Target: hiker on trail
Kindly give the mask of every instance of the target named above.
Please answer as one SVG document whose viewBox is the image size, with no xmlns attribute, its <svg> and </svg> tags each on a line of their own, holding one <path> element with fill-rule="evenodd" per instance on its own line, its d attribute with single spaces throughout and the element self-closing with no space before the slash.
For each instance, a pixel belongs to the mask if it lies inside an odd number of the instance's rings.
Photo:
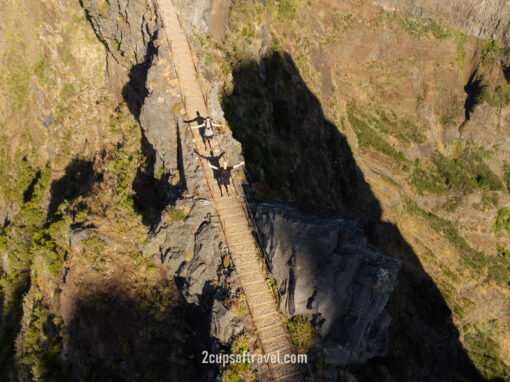
<svg viewBox="0 0 510 382">
<path fill-rule="evenodd" d="M 231 171 L 236 168 L 241 166 L 245 163 L 244 161 L 234 166 L 228 166 L 228 162 L 224 160 L 223 166 L 219 167 L 215 166 L 210 163 L 208 163 L 209 166 L 215 170 L 219 170 L 219 173 L 218 182 L 220 190 L 221 196 L 223 196 L 222 188 L 221 186 L 223 185 L 226 191 L 227 195 L 229 195 L 229 188 L 231 175 Z"/>
<path fill-rule="evenodd" d="M 223 125 L 213 123 L 210 118 L 211 117 L 206 117 L 205 122 L 192 128 L 192 129 L 199 128 L 204 128 L 203 131 L 202 136 L 205 148 L 206 150 L 207 148 L 207 144 L 209 144 L 209 147 L 212 151 L 211 141 L 213 137 L 214 133 L 213 132 L 213 127 L 219 127 Z"/>
</svg>

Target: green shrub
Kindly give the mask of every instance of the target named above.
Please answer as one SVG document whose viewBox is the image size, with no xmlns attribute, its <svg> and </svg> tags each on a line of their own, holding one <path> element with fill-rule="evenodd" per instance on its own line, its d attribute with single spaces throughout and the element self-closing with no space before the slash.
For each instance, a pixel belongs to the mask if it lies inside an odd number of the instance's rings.
<svg viewBox="0 0 510 382">
<path fill-rule="evenodd" d="M 354 115 L 354 109 L 352 105 L 348 105 L 347 112 L 348 120 L 357 136 L 359 145 L 361 147 L 371 147 L 376 150 L 395 159 L 398 162 L 407 160 L 404 154 L 398 151 L 382 137 L 381 137 L 379 132 L 378 132 L 365 121 Z"/>
<path fill-rule="evenodd" d="M 40 59 L 34 66 L 34 73 L 44 84 L 48 83 L 49 79 L 50 66 L 47 60 L 45 55 L 43 54 Z"/>
<path fill-rule="evenodd" d="M 66 84 L 64 84 L 60 92 L 60 98 L 63 100 L 70 100 L 76 93 L 76 88 L 74 84 L 70 83 Z"/>
<path fill-rule="evenodd" d="M 177 208 L 173 207 L 171 208 L 170 208 L 168 212 L 168 216 L 171 221 L 184 221 L 186 218 L 187 217 L 185 213 L 181 210 Z"/>
<path fill-rule="evenodd" d="M 86 252 L 91 253 L 98 254 L 102 254 L 102 253 L 106 247 L 106 245 L 105 241 L 101 239 L 97 233 L 92 233 L 83 241 L 84 247 L 85 245 Z"/>
<path fill-rule="evenodd" d="M 482 47 L 481 58 L 482 64 L 483 66 L 487 65 L 494 56 L 495 55 L 499 54 L 501 50 L 501 47 L 497 41 L 492 41 L 490 40 L 485 42 L 484 46 Z"/>
<path fill-rule="evenodd" d="M 498 256 L 502 256 L 504 258 L 508 260 L 510 260 L 510 250 L 506 249 L 501 243 L 497 243 L 496 245 L 496 249 Z"/>
<path fill-rule="evenodd" d="M 108 17 L 109 5 L 108 1 L 103 1 L 99 6 L 98 11 L 100 16 L 104 18 Z"/>
<path fill-rule="evenodd" d="M 501 108 L 506 106 L 506 105 L 510 104 L 510 87 L 505 81 L 501 81 L 494 85 L 482 79 L 482 83 L 480 91 L 475 100 L 475 105 L 486 101 L 489 105 Z"/>
<path fill-rule="evenodd" d="M 222 382 L 236 382 L 243 381 L 246 374 L 251 370 L 250 362 L 246 356 L 246 362 L 242 362 L 238 363 L 236 362 L 230 363 L 224 367 L 221 368 Z M 231 354 L 240 355 L 249 352 L 249 348 L 245 338 L 243 337 L 239 337 L 232 343 L 231 350 Z"/>
<path fill-rule="evenodd" d="M 88 211 L 87 208 L 76 213 L 74 217 L 74 223 L 82 223 L 86 221 L 88 215 Z"/>
<path fill-rule="evenodd" d="M 435 172 L 426 170 L 421 166 L 419 162 L 415 162 L 412 173 L 410 179 L 410 183 L 417 192 L 422 196 L 425 192 L 429 192 L 435 194 L 444 194 L 446 191 L 446 187 L 444 182 L 439 175 Z"/>
<path fill-rule="evenodd" d="M 465 47 L 466 35 L 465 36 L 462 32 L 458 32 L 456 33 L 457 41 L 457 49 L 456 62 L 458 67 L 462 74 L 463 74 L 464 64 L 466 53 Z"/>
<path fill-rule="evenodd" d="M 437 169 L 439 176 L 443 179 L 444 183 L 448 188 L 452 188 L 464 194 L 471 194 L 478 188 L 493 191 L 501 191 L 503 188 L 503 184 L 499 178 L 493 173 L 485 163 L 481 154 L 473 149 L 465 149 L 458 158 L 451 159 L 438 152 L 433 156 L 433 162 Z"/>
<path fill-rule="evenodd" d="M 510 166 L 509 164 L 505 162 L 504 165 L 504 181 L 506 185 L 507 191 L 510 192 Z"/>
<path fill-rule="evenodd" d="M 453 30 L 445 28 L 431 20 L 415 18 L 400 18 L 399 16 L 398 20 L 401 27 L 404 31 L 411 35 L 421 39 L 428 37 L 430 32 L 436 39 L 440 40 L 444 40 L 448 38 L 454 38 L 457 33 Z"/>
<path fill-rule="evenodd" d="M 6 77 L 5 82 L 7 86 L 12 113 L 23 112 L 29 103 L 30 85 L 30 72 L 25 63 L 25 58 L 20 57 L 18 53 L 14 53 L 12 56 L 6 55 L 9 56 L 7 66 L 8 74 Z"/>
<path fill-rule="evenodd" d="M 297 315 L 291 319 L 286 322 L 287 326 L 293 342 L 296 347 L 299 353 L 308 353 L 313 334 L 313 330 L 311 325 L 305 317 L 301 315 Z"/>
<path fill-rule="evenodd" d="M 278 3 L 278 19 L 283 22 L 291 22 L 293 19 L 295 15 L 297 7 L 296 2 L 296 0 L 280 0 Z"/>
<path fill-rule="evenodd" d="M 494 225 L 494 230 L 495 232 L 499 232 L 500 230 L 504 230 L 510 233 L 510 210 L 505 207 L 500 209 L 499 210 L 496 217 Z"/>
<path fill-rule="evenodd" d="M 499 345 L 492 338 L 493 334 L 491 328 L 491 324 L 483 323 L 479 323 L 476 325 L 468 325 L 464 339 L 464 340 L 467 345 L 469 355 L 475 366 L 486 380 L 493 380 L 496 378 L 501 378 L 507 381 L 510 377 L 510 370 L 501 360 L 498 354 L 500 350 Z"/>
</svg>

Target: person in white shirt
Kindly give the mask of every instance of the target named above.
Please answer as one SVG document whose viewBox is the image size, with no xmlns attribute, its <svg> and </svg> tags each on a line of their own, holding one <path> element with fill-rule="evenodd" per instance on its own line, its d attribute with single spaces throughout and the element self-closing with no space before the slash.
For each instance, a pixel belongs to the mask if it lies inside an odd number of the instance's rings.
<svg viewBox="0 0 510 382">
<path fill-rule="evenodd" d="M 202 136 L 204 144 L 204 148 L 207 149 L 207 143 L 212 151 L 211 140 L 212 140 L 214 135 L 213 128 L 214 127 L 219 127 L 223 125 L 213 123 L 210 118 L 211 117 L 206 117 L 205 122 L 200 125 L 193 127 L 192 128 L 192 129 L 199 128 L 204 128 L 202 134 Z"/>
</svg>

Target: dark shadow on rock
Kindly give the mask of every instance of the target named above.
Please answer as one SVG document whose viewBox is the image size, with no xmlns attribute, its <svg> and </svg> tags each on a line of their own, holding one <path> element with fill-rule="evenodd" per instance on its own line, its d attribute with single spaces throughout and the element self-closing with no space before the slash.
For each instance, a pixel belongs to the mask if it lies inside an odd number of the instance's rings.
<svg viewBox="0 0 510 382">
<path fill-rule="evenodd" d="M 197 155 L 203 158 L 209 162 L 212 166 L 219 168 L 221 167 L 220 160 L 225 154 L 225 152 L 223 152 L 219 155 L 215 156 L 213 151 L 212 150 L 209 152 L 209 156 L 205 156 L 201 154 L 197 151 L 195 150 L 196 155 Z M 217 181 L 217 185 L 220 190 L 221 193 L 222 190 L 220 184 L 220 171 L 216 169 L 212 168 L 214 180 L 215 179 Z"/>
<path fill-rule="evenodd" d="M 508 66 L 504 66 L 503 69 L 503 73 L 506 80 L 509 85 L 510 83 L 510 65 Z"/>
<path fill-rule="evenodd" d="M 482 78 L 477 77 L 477 70 L 470 76 L 470 77 L 467 83 L 464 88 L 467 95 L 466 100 L 464 105 L 465 111 L 465 119 L 468 120 L 470 119 L 470 116 L 479 100 L 479 97 L 483 87 Z"/>
<path fill-rule="evenodd" d="M 161 303 L 159 299 L 168 298 L 158 294 L 134 298 L 127 295 L 126 290 L 111 290 L 91 293 L 87 293 L 75 300 L 70 320 L 66 322 L 64 339 L 67 359 L 68 380 L 96 381 L 209 381 L 217 371 L 201 364 L 203 350 L 210 348 L 210 344 L 204 343 L 204 338 L 208 339 L 209 319 L 195 307 L 186 304 L 175 291 L 175 301 Z M 160 306 L 168 307 L 163 310 Z"/>
<path fill-rule="evenodd" d="M 31 281 L 29 270 L 23 274 L 19 275 L 11 296 L 11 301 L 19 303 L 13 303 L 5 304 L 3 293 L 0 297 L 0 345 L 0 365 L 14 365 L 16 361 L 16 354 L 15 341 L 17 336 L 20 331 L 23 315 L 23 297 L 30 291 Z M 0 380 L 5 381 L 12 381 L 16 380 L 16 372 L 15 368 L 5 367 L 0 367 Z"/>
<path fill-rule="evenodd" d="M 182 192 L 183 188 L 182 184 L 174 185 L 169 184 L 169 173 L 162 174 L 158 177 L 155 176 L 156 153 L 154 148 L 145 136 L 143 129 L 141 129 L 142 138 L 141 141 L 142 151 L 145 158 L 145 168 L 138 168 L 132 187 L 135 193 L 134 199 L 135 205 L 135 209 L 142 217 L 142 222 L 152 230 L 159 223 L 163 209 L 169 204 L 173 204 L 177 198 Z M 157 38 L 157 32 L 147 44 L 147 53 L 144 61 L 131 67 L 129 74 L 130 81 L 124 87 L 122 92 L 123 98 L 134 117 L 139 121 L 140 112 L 149 93 L 146 84 L 148 73 L 151 66 L 151 58 L 157 54 L 157 49 L 154 43 Z"/>
<path fill-rule="evenodd" d="M 50 188 L 50 193 L 51 197 L 48 209 L 48 218 L 52 219 L 60 205 L 64 200 L 70 201 L 80 196 L 86 197 L 91 190 L 94 183 L 102 181 L 102 174 L 98 174 L 94 173 L 93 162 L 79 159 L 73 159 L 68 165 L 65 170 L 65 174 L 59 179 L 52 182 Z"/>
<path fill-rule="evenodd" d="M 138 119 L 145 99 L 148 94 L 148 91 L 146 87 L 146 81 L 148 70 L 150 66 L 149 61 L 143 63 L 134 65 L 130 70 L 129 75 L 130 80 L 124 87 L 122 91 L 123 98 L 128 106 L 132 114 Z"/>
<path fill-rule="evenodd" d="M 37 171 L 37 172 L 27 188 L 23 193 L 23 202 L 25 203 L 32 199 L 33 193 L 36 185 L 40 179 L 41 175 L 41 170 Z"/>
<path fill-rule="evenodd" d="M 135 205 L 135 209 L 142 217 L 142 222 L 152 230 L 159 223 L 162 212 L 166 206 L 175 202 L 182 192 L 183 188 L 180 184 L 174 186 L 169 183 L 169 174 L 165 173 L 159 177 L 155 177 L 155 171 L 156 153 L 153 147 L 143 134 L 142 130 L 142 149 L 145 159 L 145 168 L 138 168 L 137 173 L 133 182 L 132 186 L 135 193 L 134 199 Z"/>
<path fill-rule="evenodd" d="M 197 124 L 195 125 L 200 125 L 204 123 L 205 123 L 205 118 L 206 120 L 207 116 L 202 116 L 199 111 L 196 111 L 196 118 L 189 120 L 182 121 L 185 123 L 191 123 L 195 122 Z"/>
<path fill-rule="evenodd" d="M 124 87 L 122 91 L 123 98 L 128 106 L 132 114 L 138 119 L 140 115 L 141 109 L 148 94 L 148 90 L 146 86 L 147 75 L 151 65 L 151 58 L 157 53 L 157 49 L 154 44 L 154 42 L 157 38 L 157 32 L 147 44 L 147 52 L 143 62 L 132 66 L 128 75 L 130 80 Z"/>
<path fill-rule="evenodd" d="M 274 52 L 256 62 L 247 63 L 233 71 L 234 91 L 222 97 L 225 117 L 233 131 L 234 137 L 242 143 L 251 183 L 262 182 L 288 200 L 295 201 L 307 208 L 335 209 L 365 219 L 364 229 L 370 242 L 386 253 L 403 261 L 398 283 L 386 308 L 393 318 L 390 330 L 390 346 L 388 356 L 358 367 L 352 366 L 359 381 L 385 380 L 378 370 L 381 365 L 389 369 L 394 381 L 477 381 L 483 379 L 469 358 L 459 339 L 459 333 L 453 322 L 451 312 L 435 283 L 423 268 L 419 260 L 396 226 L 381 220 L 382 208 L 357 165 L 347 141 L 336 126 L 326 119 L 319 101 L 308 88 L 290 56 L 286 53 Z"/>
</svg>

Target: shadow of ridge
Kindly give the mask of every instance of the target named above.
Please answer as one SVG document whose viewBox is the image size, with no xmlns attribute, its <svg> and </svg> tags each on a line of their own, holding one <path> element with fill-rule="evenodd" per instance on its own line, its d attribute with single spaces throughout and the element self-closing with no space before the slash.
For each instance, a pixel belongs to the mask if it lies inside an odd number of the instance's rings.
<svg viewBox="0 0 510 382">
<path fill-rule="evenodd" d="M 157 226 L 160 221 L 162 212 L 168 204 L 173 205 L 180 196 L 185 188 L 182 181 L 178 185 L 173 185 L 169 183 L 170 174 L 165 172 L 157 178 L 155 175 L 156 152 L 152 145 L 145 136 L 142 129 L 142 151 L 145 158 L 145 166 L 137 168 L 137 172 L 132 184 L 133 191 L 135 192 L 134 199 L 134 207 L 136 212 L 142 216 L 142 222 L 151 230 Z M 184 179 L 181 175 L 180 180 Z"/>
<path fill-rule="evenodd" d="M 73 310 L 65 326 L 64 345 L 67 361 L 69 359 L 67 380 L 106 381 L 184 381 L 209 380 L 205 377 L 211 373 L 211 369 L 201 364 L 201 352 L 209 347 L 202 339 L 208 338 L 209 322 L 197 308 L 185 303 L 173 286 L 169 288 L 170 280 L 168 285 L 160 285 L 155 288 L 161 292 L 144 295 L 142 292 L 135 298 L 129 296 L 122 286 L 110 287 L 106 290 L 85 292 L 73 302 Z M 169 297 L 168 288 L 172 290 Z"/>
<path fill-rule="evenodd" d="M 396 380 L 414 381 L 439 380 L 477 381 L 483 379 L 469 358 L 459 339 L 459 333 L 452 320 L 452 315 L 439 290 L 395 225 L 381 221 L 382 208 L 357 165 L 347 141 L 336 126 L 325 119 L 320 102 L 308 88 L 288 53 L 271 52 L 257 62 L 244 63 L 233 71 L 234 92 L 223 96 L 225 117 L 232 129 L 234 137 L 242 143 L 251 183 L 262 182 L 289 200 L 314 208 L 334 209 L 365 218 L 364 230 L 371 244 L 402 261 L 399 284 L 395 289 L 386 308 L 394 319 L 390 329 L 390 346 L 388 356 L 357 369 L 360 380 L 370 381 L 378 365 L 385 365 Z"/>
<path fill-rule="evenodd" d="M 103 181 L 102 174 L 95 173 L 93 163 L 92 161 L 74 158 L 67 166 L 65 170 L 65 174 L 60 178 L 52 182 L 50 188 L 50 201 L 48 209 L 48 218 L 53 218 L 62 202 L 65 200 L 71 201 L 80 196 L 84 197 L 88 195 L 92 189 L 94 183 Z"/>
<path fill-rule="evenodd" d="M 168 204 L 174 204 L 179 196 L 185 188 L 183 181 L 184 177 L 180 174 L 181 183 L 172 186 L 169 182 L 170 174 L 166 173 L 162 174 L 158 177 L 155 176 L 156 172 L 155 166 L 157 153 L 151 143 L 147 140 L 143 129 L 140 125 L 141 133 L 141 142 L 142 152 L 145 158 L 145 164 L 144 168 L 138 168 L 132 186 L 134 193 L 134 207 L 136 212 L 142 216 L 142 222 L 152 230 L 157 226 L 160 221 L 162 212 Z M 139 117 L 146 98 L 149 94 L 146 83 L 149 70 L 151 66 L 151 57 L 157 55 L 158 49 L 154 44 L 158 36 L 158 31 L 156 31 L 147 44 L 147 52 L 143 62 L 133 65 L 129 72 L 129 82 L 125 84 L 122 90 L 122 95 L 131 113 L 136 119 L 140 123 Z M 179 139 L 178 155 L 182 156 Z M 181 165 L 178 172 L 183 172 Z"/>
</svg>

